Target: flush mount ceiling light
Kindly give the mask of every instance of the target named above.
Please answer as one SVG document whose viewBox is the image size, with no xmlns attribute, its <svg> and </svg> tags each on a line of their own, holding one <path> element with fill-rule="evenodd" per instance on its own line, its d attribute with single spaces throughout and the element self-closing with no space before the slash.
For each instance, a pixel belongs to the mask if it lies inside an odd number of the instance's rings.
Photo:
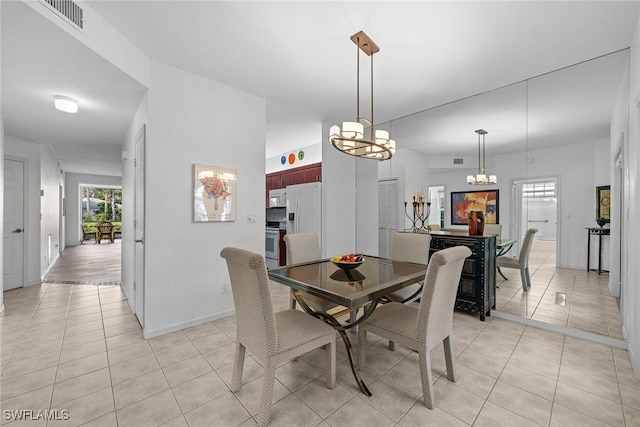
<svg viewBox="0 0 640 427">
<path fill-rule="evenodd" d="M 467 180 L 468 184 L 475 185 L 489 185 L 497 183 L 497 179 L 496 175 L 491 175 L 487 177 L 485 170 L 485 135 L 489 133 L 483 129 L 479 129 L 475 131 L 478 135 L 478 172 L 475 176 L 471 175 L 467 176 Z"/>
<path fill-rule="evenodd" d="M 342 127 L 331 126 L 329 140 L 334 147 L 342 152 L 353 156 L 381 160 L 390 159 L 395 152 L 395 141 L 389 138 L 389 132 L 384 130 L 376 130 L 373 121 L 373 55 L 379 51 L 379 47 L 362 31 L 351 36 L 351 40 L 357 45 L 357 95 L 356 118 L 355 122 L 343 122 Z M 370 57 L 371 69 L 371 87 L 370 92 L 371 114 L 369 119 L 360 116 L 360 80 L 359 76 L 360 50 Z M 364 123 L 369 126 L 368 137 L 365 138 Z"/>
<path fill-rule="evenodd" d="M 77 113 L 78 109 L 78 102 L 74 99 L 69 97 L 58 95 L 54 95 L 54 105 L 57 110 L 68 113 Z"/>
</svg>

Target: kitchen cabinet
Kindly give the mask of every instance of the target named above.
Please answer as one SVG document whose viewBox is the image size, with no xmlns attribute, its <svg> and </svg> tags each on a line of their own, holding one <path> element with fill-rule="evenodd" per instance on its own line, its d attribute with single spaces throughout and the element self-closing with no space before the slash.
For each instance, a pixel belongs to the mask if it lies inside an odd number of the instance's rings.
<svg viewBox="0 0 640 427">
<path fill-rule="evenodd" d="M 286 186 L 314 182 L 322 182 L 322 165 L 321 162 L 314 164 L 271 173 L 266 175 L 265 183 L 266 187 L 265 206 L 269 209 L 269 190 L 286 188 Z"/>
</svg>

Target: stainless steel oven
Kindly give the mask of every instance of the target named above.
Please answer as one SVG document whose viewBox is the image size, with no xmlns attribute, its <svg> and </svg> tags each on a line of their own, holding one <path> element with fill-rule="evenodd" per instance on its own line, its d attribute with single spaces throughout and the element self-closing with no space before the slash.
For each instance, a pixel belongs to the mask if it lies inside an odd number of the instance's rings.
<svg viewBox="0 0 640 427">
<path fill-rule="evenodd" d="M 279 266 L 279 229 L 267 227 L 265 230 L 265 260 L 268 268 L 275 267 Z"/>
</svg>

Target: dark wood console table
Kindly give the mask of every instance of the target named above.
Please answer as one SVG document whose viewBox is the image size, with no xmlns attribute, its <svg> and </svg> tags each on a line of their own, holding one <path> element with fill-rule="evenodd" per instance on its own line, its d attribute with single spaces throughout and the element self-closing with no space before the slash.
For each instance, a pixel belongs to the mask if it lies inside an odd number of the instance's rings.
<svg viewBox="0 0 640 427">
<path fill-rule="evenodd" d="M 482 322 L 490 314 L 491 308 L 495 309 L 496 297 L 496 248 L 497 242 L 496 235 L 471 236 L 466 232 L 432 231 L 428 233 L 419 233 L 431 236 L 430 251 L 430 256 L 436 251 L 455 246 L 466 246 L 473 252 L 465 261 L 462 271 L 457 294 L 455 308 L 478 313 Z"/>
<path fill-rule="evenodd" d="M 600 275 L 602 273 L 607 273 L 610 271 L 602 269 L 602 236 L 606 236 L 610 235 L 610 228 L 595 227 L 593 228 L 587 227 L 588 234 L 587 251 L 587 271 L 592 271 L 596 272 Z M 593 234 L 598 236 L 598 269 L 590 269 L 591 245 L 590 241 Z"/>
</svg>

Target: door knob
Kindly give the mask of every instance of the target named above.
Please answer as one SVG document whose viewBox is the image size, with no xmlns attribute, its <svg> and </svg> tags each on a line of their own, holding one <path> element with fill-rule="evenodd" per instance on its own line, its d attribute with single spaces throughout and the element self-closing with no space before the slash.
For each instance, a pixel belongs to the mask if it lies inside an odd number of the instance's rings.
<svg viewBox="0 0 640 427">
<path fill-rule="evenodd" d="M 13 233 L 20 233 L 24 231 L 24 229 L 22 229 L 18 228 L 18 229 L 13 230 Z"/>
<path fill-rule="evenodd" d="M 136 238 L 135 243 L 139 243 L 143 244 L 144 243 L 143 239 L 137 239 Z"/>
</svg>

